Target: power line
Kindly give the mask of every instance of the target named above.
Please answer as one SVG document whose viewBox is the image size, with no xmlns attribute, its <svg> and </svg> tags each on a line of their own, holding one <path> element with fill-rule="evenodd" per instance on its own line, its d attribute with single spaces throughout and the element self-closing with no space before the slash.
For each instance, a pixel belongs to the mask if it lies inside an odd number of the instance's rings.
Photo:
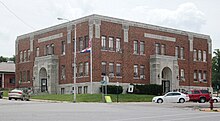
<svg viewBox="0 0 220 121">
<path fill-rule="evenodd" d="M 11 14 L 12 14 L 24 24 L 32 29 L 36 29 L 35 28 L 28 24 L 23 20 L 19 17 L 11 10 L 1 1 L 0 2 Z"/>
</svg>

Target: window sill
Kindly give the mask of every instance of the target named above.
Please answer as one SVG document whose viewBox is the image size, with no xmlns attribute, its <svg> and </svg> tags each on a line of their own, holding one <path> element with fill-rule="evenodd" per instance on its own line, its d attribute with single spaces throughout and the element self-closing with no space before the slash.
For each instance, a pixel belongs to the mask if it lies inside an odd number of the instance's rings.
<svg viewBox="0 0 220 121">
<path fill-rule="evenodd" d="M 122 78 L 122 76 L 116 76 L 116 78 Z"/>
<path fill-rule="evenodd" d="M 139 77 L 133 77 L 133 79 L 139 79 Z"/>
</svg>

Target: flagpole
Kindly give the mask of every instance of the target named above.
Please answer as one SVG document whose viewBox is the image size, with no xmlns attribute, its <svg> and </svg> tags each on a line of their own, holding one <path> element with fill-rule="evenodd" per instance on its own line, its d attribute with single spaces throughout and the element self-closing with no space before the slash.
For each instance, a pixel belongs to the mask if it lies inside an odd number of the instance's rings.
<svg viewBox="0 0 220 121">
<path fill-rule="evenodd" d="M 90 38 L 91 43 L 89 44 L 91 44 L 90 57 L 90 82 L 91 92 L 89 93 L 93 94 L 93 86 L 92 82 L 93 84 L 92 77 L 92 39 L 94 38 Z"/>
</svg>

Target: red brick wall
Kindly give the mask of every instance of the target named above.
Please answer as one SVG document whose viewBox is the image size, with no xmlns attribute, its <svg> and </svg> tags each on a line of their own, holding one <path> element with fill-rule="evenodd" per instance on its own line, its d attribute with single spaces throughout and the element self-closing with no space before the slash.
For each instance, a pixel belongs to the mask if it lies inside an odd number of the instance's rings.
<svg viewBox="0 0 220 121">
<path fill-rule="evenodd" d="M 11 79 L 15 78 L 15 74 L 6 74 L 5 72 L 4 77 L 4 88 L 10 89 L 15 88 L 15 84 L 10 83 L 10 79 Z"/>
</svg>

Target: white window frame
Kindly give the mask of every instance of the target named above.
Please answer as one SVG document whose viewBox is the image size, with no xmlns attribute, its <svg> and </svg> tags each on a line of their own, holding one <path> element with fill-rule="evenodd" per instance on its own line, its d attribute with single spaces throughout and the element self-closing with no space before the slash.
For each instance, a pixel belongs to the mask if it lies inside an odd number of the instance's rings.
<svg viewBox="0 0 220 121">
<path fill-rule="evenodd" d="M 109 50 L 113 51 L 114 49 L 114 38 L 113 37 L 109 37 Z"/>
<path fill-rule="evenodd" d="M 203 62 L 206 62 L 207 60 L 206 55 L 207 57 L 206 52 L 207 51 L 203 51 Z"/>
<path fill-rule="evenodd" d="M 120 52 L 121 50 L 121 44 L 120 46 L 121 42 L 121 39 L 117 38 L 116 39 L 116 52 Z"/>
<path fill-rule="evenodd" d="M 134 65 L 134 76 L 135 78 L 138 77 L 138 65 Z"/>
<path fill-rule="evenodd" d="M 180 59 L 184 59 L 184 48 L 182 46 L 180 49 Z"/>
<path fill-rule="evenodd" d="M 175 48 L 175 57 L 179 58 L 179 47 L 177 45 Z"/>
<path fill-rule="evenodd" d="M 165 55 L 165 49 L 166 51 L 165 46 L 164 44 L 161 44 L 161 55 Z"/>
<path fill-rule="evenodd" d="M 140 43 L 140 54 L 145 54 L 145 43 L 146 42 L 142 41 Z"/>
<path fill-rule="evenodd" d="M 200 50 L 198 50 L 198 61 L 202 61 L 202 51 Z"/>
<path fill-rule="evenodd" d="M 122 76 L 121 73 L 121 64 L 116 64 L 116 76 Z"/>
<path fill-rule="evenodd" d="M 195 48 L 193 52 L 193 57 L 194 61 L 197 61 L 197 50 Z"/>
<path fill-rule="evenodd" d="M 138 42 L 139 41 L 135 40 L 133 42 L 133 48 L 134 54 L 138 54 Z"/>
<path fill-rule="evenodd" d="M 85 67 L 85 76 L 88 76 L 89 74 L 89 63 L 87 62 L 86 61 L 84 65 Z"/>
<path fill-rule="evenodd" d="M 102 50 L 106 50 L 106 38 L 107 37 L 103 36 L 100 38 L 102 39 L 101 42 Z"/>
</svg>

